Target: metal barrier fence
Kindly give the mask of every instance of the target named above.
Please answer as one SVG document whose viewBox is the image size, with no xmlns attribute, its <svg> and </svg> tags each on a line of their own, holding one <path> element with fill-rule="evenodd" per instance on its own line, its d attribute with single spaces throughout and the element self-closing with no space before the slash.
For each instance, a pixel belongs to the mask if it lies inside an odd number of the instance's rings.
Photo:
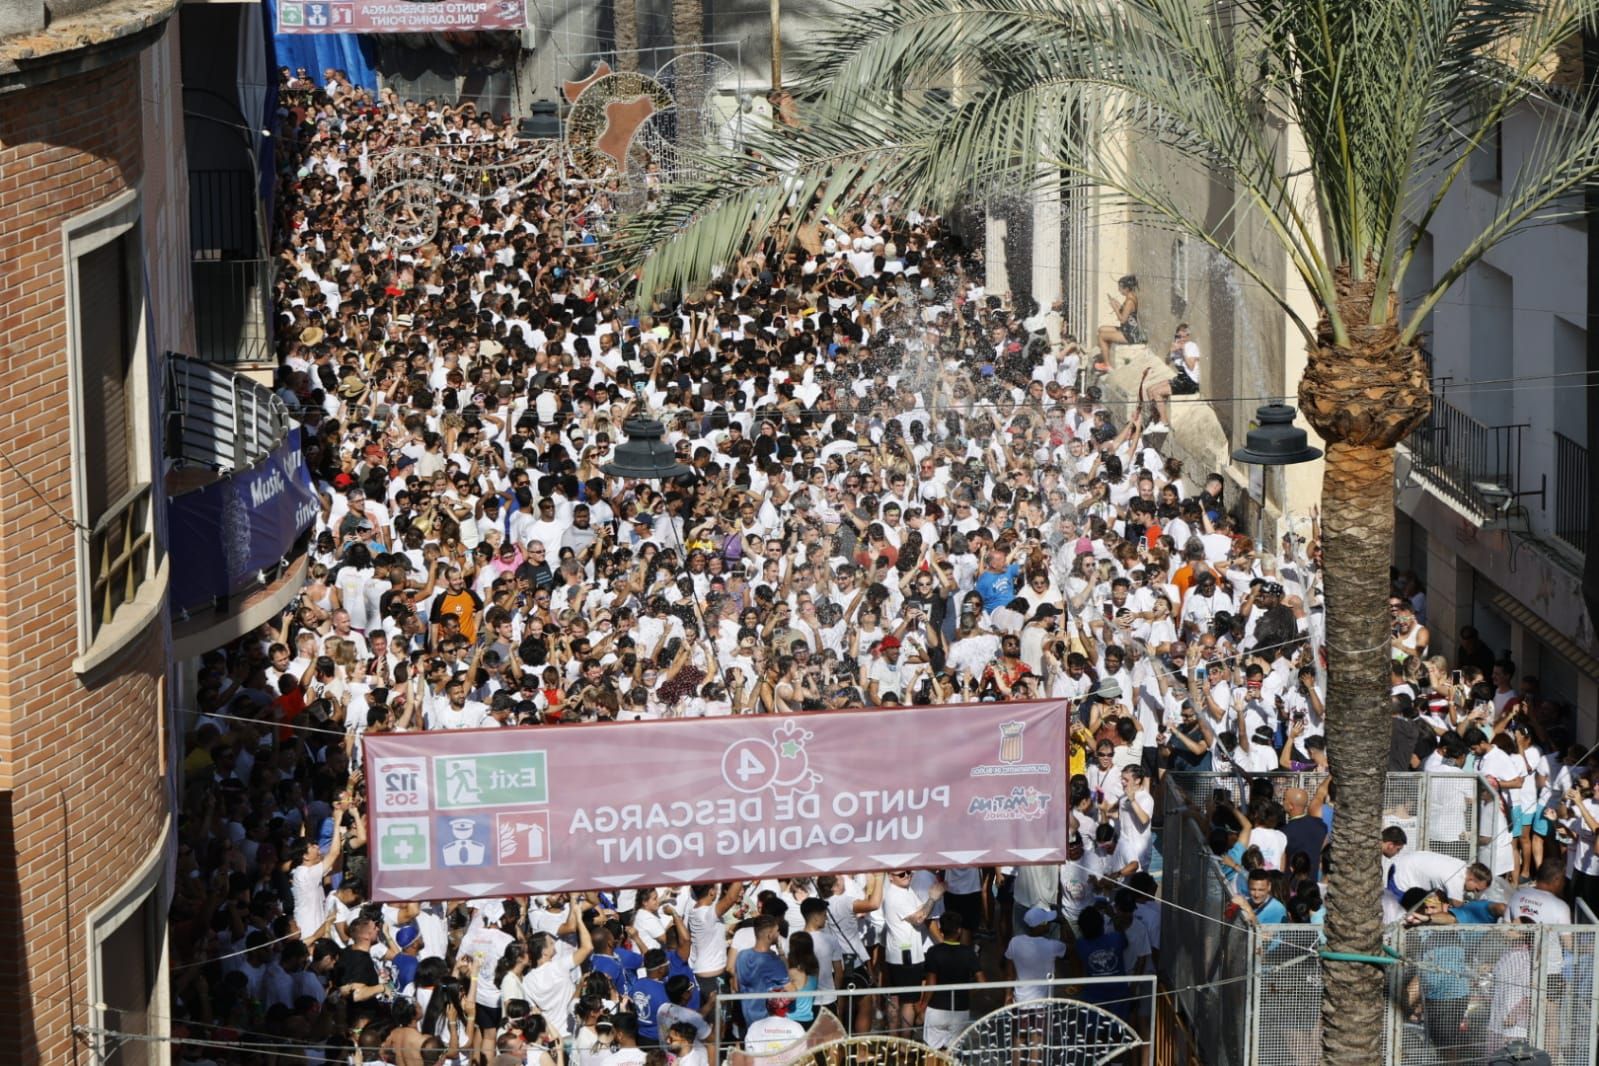
<svg viewBox="0 0 1599 1066">
<path fill-rule="evenodd" d="M 1240 799 L 1245 783 L 1231 774 L 1168 774 L 1163 852 L 1161 977 L 1211 1066 L 1309 1066 L 1320 1061 L 1323 929 L 1315 925 L 1244 926 L 1226 915 L 1231 887 L 1211 854 L 1203 813 L 1217 787 Z M 1488 1061 L 1511 1041 L 1521 1039 L 1548 1053 L 1554 1066 L 1575 1066 L 1599 1061 L 1599 1003 L 1593 983 L 1599 925 L 1500 925 L 1388 927 L 1384 943 L 1400 961 L 1389 968 L 1381 1063 L 1385 1066 L 1440 1066 Z M 1385 823 L 1403 825 L 1430 849 L 1455 855 L 1475 840 L 1478 782 L 1474 775 L 1393 774 L 1385 787 Z M 1316 787 L 1315 775 L 1268 775 L 1276 796 L 1289 787 Z M 1579 905 L 1578 921 L 1593 922 L 1593 912 Z"/>
<path fill-rule="evenodd" d="M 1513 1040 L 1524 1040 L 1547 1053 L 1553 1066 L 1587 1066 L 1595 1060 L 1596 1001 L 1593 986 L 1597 927 L 1543 925 L 1498 925 L 1392 928 L 1387 940 L 1404 960 L 1390 978 L 1389 1045 L 1398 1053 L 1391 1058 L 1408 1066 L 1440 1066 L 1487 1061 Z"/>
<path fill-rule="evenodd" d="M 1481 781 L 1475 773 L 1415 773 L 1388 773 L 1385 784 L 1383 802 L 1383 825 L 1403 828 L 1412 848 L 1438 852 L 1469 862 L 1477 861 L 1481 806 L 1478 801 Z M 1179 813 L 1184 807 L 1206 808 L 1215 789 L 1226 790 L 1234 803 L 1243 803 L 1248 799 L 1250 781 L 1267 780 L 1278 803 L 1289 788 L 1302 788 L 1313 795 L 1325 775 L 1314 773 L 1281 772 L 1268 774 L 1190 773 L 1166 775 L 1166 814 L 1170 817 L 1176 802 Z"/>
<path fill-rule="evenodd" d="M 1160 975 L 1166 989 L 1172 992 L 1176 1007 L 1187 1020 L 1197 1047 L 1205 1049 L 1211 1063 L 1241 1063 L 1246 1062 L 1249 982 L 1253 961 L 1253 940 L 1247 927 L 1223 917 L 1230 897 L 1235 893 L 1212 856 L 1206 833 L 1196 818 L 1172 813 L 1169 793 L 1163 840 Z M 1167 788 L 1174 788 L 1169 774 Z"/>
<path fill-rule="evenodd" d="M 1276 925 L 1251 934 L 1255 959 L 1251 971 L 1248 1013 L 1252 1056 L 1248 1061 L 1258 1066 L 1299 1066 L 1319 1062 L 1321 1055 L 1322 972 L 1319 952 L 1322 928 L 1314 925 Z"/>
<path fill-rule="evenodd" d="M 809 1035 L 784 1048 L 719 1046 L 716 1066 L 774 1065 L 806 1061 L 822 1066 L 851 1060 L 901 1064 L 940 1062 L 952 1066 L 1094 1066 L 1112 1062 L 1153 1064 L 1154 1041 L 1145 1037 L 1156 1013 L 1157 978 L 1147 975 L 937 985 L 938 992 L 967 991 L 974 1006 L 952 1041 L 939 1049 L 925 1042 L 921 1023 L 905 1029 L 888 1027 L 887 1007 L 880 1025 L 870 1033 L 843 1034 L 860 998 L 904 995 L 915 999 L 930 990 L 926 985 L 843 989 L 815 993 L 816 998 L 837 997 L 833 1003 L 816 1006 L 816 1021 Z M 729 1007 L 736 1004 L 774 999 L 774 992 L 718 994 L 711 1019 L 712 1033 L 725 1033 Z M 1006 991 L 1047 986 L 1052 997 L 1002 1005 L 983 1011 L 986 1001 L 1002 1003 Z"/>
</svg>

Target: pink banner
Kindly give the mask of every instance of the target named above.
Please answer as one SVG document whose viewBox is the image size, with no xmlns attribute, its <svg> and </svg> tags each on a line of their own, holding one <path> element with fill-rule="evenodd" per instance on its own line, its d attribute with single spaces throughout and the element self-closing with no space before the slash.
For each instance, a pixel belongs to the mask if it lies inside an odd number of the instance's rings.
<svg viewBox="0 0 1599 1066">
<path fill-rule="evenodd" d="M 524 0 L 353 0 L 281 0 L 278 7 L 277 33 L 286 34 L 431 32 L 487 30 L 521 30 L 528 24 Z"/>
<path fill-rule="evenodd" d="M 375 735 L 364 738 L 373 897 L 385 901 L 477 897 L 916 867 L 1031 864 L 1065 859 L 1068 714 L 1064 700 L 705 719 Z"/>
</svg>

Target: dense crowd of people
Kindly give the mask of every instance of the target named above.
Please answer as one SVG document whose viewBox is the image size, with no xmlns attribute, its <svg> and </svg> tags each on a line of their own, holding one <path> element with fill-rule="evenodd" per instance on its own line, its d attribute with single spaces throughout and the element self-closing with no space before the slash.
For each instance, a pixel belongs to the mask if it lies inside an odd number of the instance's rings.
<svg viewBox="0 0 1599 1066">
<path fill-rule="evenodd" d="M 303 426 L 305 458 L 321 498 L 307 586 L 279 620 L 202 662 L 187 753 L 170 999 L 185 1062 L 342 1061 L 702 1066 L 736 1040 L 755 1052 L 783 1046 L 828 1010 L 854 1031 L 912 1032 L 945 1047 L 974 1015 L 975 996 L 937 986 L 1014 977 L 1017 1002 L 1049 997 L 1051 977 L 1149 974 L 1160 946 L 1154 844 L 1165 772 L 1325 770 L 1319 531 L 1258 545 L 1234 522 L 1220 476 L 1194 476 L 1164 452 L 1170 381 L 1117 417 L 1060 314 L 984 290 L 980 256 L 950 224 L 872 193 L 853 211 L 803 225 L 797 246 L 768 239 L 701 290 L 645 306 L 600 258 L 614 212 L 603 188 L 564 184 L 553 168 L 441 204 L 438 237 L 416 248 L 386 245 L 367 219 L 374 160 L 399 147 L 519 153 L 509 123 L 474 110 L 368 94 L 330 70 L 321 86 L 285 71 L 277 166 L 279 393 Z M 774 713 L 1037 697 L 1072 701 L 1071 861 L 1061 866 L 930 870 L 506 899 L 371 903 L 360 750 L 368 733 Z M 1424 594 L 1408 574 L 1395 580 L 1395 769 L 1477 768 L 1495 783 L 1482 805 L 1505 813 L 1479 868 L 1444 875 L 1393 840 L 1397 914 L 1483 918 L 1481 884 L 1536 882 L 1564 862 L 1585 899 L 1595 891 L 1593 774 L 1510 662 L 1429 657 Z M 1324 785 L 1194 806 L 1249 915 L 1259 923 L 1318 920 L 1334 797 Z M 604 474 L 631 416 L 657 417 L 687 474 L 666 482 L 632 482 Z M 1137 279 L 1121 278 L 1103 348 L 1137 322 Z M 1136 995 L 1111 982 L 1080 993 L 1137 1023 Z M 1171 342 L 1173 368 L 1197 384 L 1202 356 L 1183 325 Z M 923 995 L 840 997 L 842 987 L 924 985 Z M 719 1013 L 714 1002 L 731 990 L 773 994 Z M 1407 897 L 1415 886 L 1445 891 L 1445 912 Z"/>
</svg>

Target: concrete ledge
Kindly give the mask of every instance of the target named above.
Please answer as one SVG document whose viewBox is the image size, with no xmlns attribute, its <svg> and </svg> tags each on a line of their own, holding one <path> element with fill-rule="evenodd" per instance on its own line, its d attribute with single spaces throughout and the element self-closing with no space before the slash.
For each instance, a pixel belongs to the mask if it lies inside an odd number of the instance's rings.
<svg viewBox="0 0 1599 1066">
<path fill-rule="evenodd" d="M 17 32 L 0 36 L 0 94 L 30 88 L 90 72 L 138 52 L 159 36 L 164 26 L 177 9 L 177 0 L 110 0 L 67 17 L 50 18 L 47 25 L 30 29 L 30 24 L 37 24 L 32 7 L 12 12 Z"/>
<path fill-rule="evenodd" d="M 1181 459 L 1190 484 L 1201 481 L 1208 472 L 1224 472 L 1231 465 L 1229 441 L 1209 402 L 1190 402 L 1202 397 L 1197 394 L 1189 397 L 1176 397 L 1170 407 L 1170 432 L 1162 449 L 1166 455 Z M 1176 375 L 1167 362 L 1154 356 L 1146 346 L 1122 345 L 1113 351 L 1114 367 L 1101 381 L 1105 404 L 1121 423 L 1133 415 L 1141 379 L 1147 385 L 1169 380 Z"/>
</svg>

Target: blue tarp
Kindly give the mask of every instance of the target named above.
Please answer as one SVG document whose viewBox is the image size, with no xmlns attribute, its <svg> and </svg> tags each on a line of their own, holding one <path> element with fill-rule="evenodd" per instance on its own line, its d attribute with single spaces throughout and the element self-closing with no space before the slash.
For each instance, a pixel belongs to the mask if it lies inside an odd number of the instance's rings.
<svg viewBox="0 0 1599 1066">
<path fill-rule="evenodd" d="M 364 34 L 276 34 L 277 14 L 277 0 L 265 0 L 262 6 L 276 50 L 276 68 L 304 68 L 319 85 L 323 83 L 322 72 L 330 68 L 344 71 L 352 83 L 375 92 L 379 86 L 374 64 L 376 57 L 376 45 Z"/>
</svg>

